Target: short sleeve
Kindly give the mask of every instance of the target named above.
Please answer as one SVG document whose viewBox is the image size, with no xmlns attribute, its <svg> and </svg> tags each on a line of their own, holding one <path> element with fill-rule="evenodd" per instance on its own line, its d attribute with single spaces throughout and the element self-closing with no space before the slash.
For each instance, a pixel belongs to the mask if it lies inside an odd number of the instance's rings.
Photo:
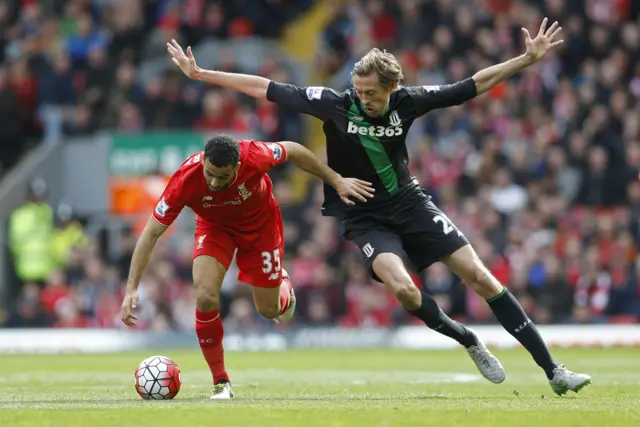
<svg viewBox="0 0 640 427">
<path fill-rule="evenodd" d="M 286 162 L 287 154 L 285 147 L 280 142 L 267 142 L 251 141 L 248 153 L 250 160 L 260 171 L 267 172 L 273 168 Z"/>
<path fill-rule="evenodd" d="M 172 224 L 181 212 L 184 206 L 181 195 L 183 193 L 182 184 L 182 171 L 178 170 L 172 177 L 163 192 L 152 214 L 155 220 L 162 225 L 168 226 Z"/>
<path fill-rule="evenodd" d="M 328 120 L 335 113 L 337 105 L 342 103 L 344 98 L 344 93 L 339 93 L 329 88 L 319 86 L 315 87 L 299 87 L 294 85 L 270 81 L 267 92 L 267 99 L 283 107 L 297 112 L 311 115 L 324 120 Z"/>
<path fill-rule="evenodd" d="M 477 95 L 477 90 L 475 82 L 472 77 L 452 84 L 436 86 L 419 86 L 407 87 L 406 89 L 414 102 L 416 117 L 423 115 L 432 110 L 461 104 L 473 98 Z"/>
</svg>

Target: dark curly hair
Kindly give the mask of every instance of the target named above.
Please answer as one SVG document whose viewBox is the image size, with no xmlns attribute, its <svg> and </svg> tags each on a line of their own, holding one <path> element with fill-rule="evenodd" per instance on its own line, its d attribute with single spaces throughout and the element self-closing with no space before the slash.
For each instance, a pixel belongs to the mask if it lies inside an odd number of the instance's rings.
<svg viewBox="0 0 640 427">
<path fill-rule="evenodd" d="M 204 153 L 206 159 L 212 164 L 217 167 L 234 166 L 238 163 L 240 156 L 240 147 L 237 141 L 230 135 L 221 134 L 211 137 L 206 143 Z"/>
</svg>

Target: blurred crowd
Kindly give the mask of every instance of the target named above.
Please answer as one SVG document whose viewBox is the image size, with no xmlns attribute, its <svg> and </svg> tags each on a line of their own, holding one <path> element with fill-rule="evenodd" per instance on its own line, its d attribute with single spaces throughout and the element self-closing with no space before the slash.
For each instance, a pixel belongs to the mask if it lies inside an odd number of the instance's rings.
<svg viewBox="0 0 640 427">
<path fill-rule="evenodd" d="M 544 16 L 562 23 L 564 44 L 544 60 L 465 105 L 431 113 L 414 123 L 408 138 L 412 170 L 437 203 L 469 239 L 494 275 L 518 297 L 534 321 L 541 323 L 637 322 L 640 317 L 640 126 L 640 2 L 629 0 L 365 0 L 335 3 L 319 43 L 316 62 L 328 85 L 341 89 L 348 85 L 348 74 L 354 62 L 373 46 L 390 49 L 402 62 L 407 85 L 435 85 L 464 79 L 478 70 L 523 53 L 522 26 L 534 36 Z M 359 326 L 390 326 L 414 322 L 363 266 L 356 246 L 343 240 L 339 222 L 320 216 L 321 188 L 315 180 L 302 203 L 294 200 L 292 184 L 285 179 L 277 181 L 274 191 L 282 207 L 286 242 L 284 265 L 293 279 L 298 299 L 296 324 Z M 136 237 L 132 230 L 123 231 L 118 257 L 109 257 L 103 240 L 90 236 L 70 246 L 62 264 L 55 264 L 37 280 L 25 280 L 14 310 L 4 318 L 8 326 L 33 325 L 120 327 L 119 310 L 123 286 Z M 86 80 L 71 80 L 72 97 L 60 84 L 53 85 L 60 96 L 68 96 L 70 105 L 81 99 L 72 117 L 114 118 L 97 126 L 135 131 L 123 107 L 139 110 L 144 127 L 188 127 L 209 123 L 208 131 L 231 125 L 207 119 L 169 123 L 170 109 L 156 117 L 147 109 L 154 87 L 117 86 L 133 79 L 140 54 L 163 51 L 128 45 L 133 40 L 145 46 L 163 43 L 167 24 L 177 37 L 197 37 L 194 33 L 222 37 L 231 35 L 230 20 L 224 19 L 226 31 L 217 34 L 210 27 L 190 33 L 182 7 L 181 25 L 171 27 L 171 6 L 164 13 L 146 14 L 144 30 L 135 37 L 113 37 L 103 46 L 117 71 L 99 85 L 103 112 L 98 115 L 85 96 L 90 74 L 85 67 Z M 160 241 L 141 287 L 139 328 L 192 330 L 193 326 L 193 291 L 191 283 L 192 235 L 175 235 Z M 471 323 L 495 322 L 487 305 L 439 263 L 420 274 L 414 274 L 414 281 L 435 296 L 442 308 L 454 318 Z M 232 271 L 223 288 L 222 306 L 226 328 L 257 329 L 276 326 L 256 316 L 248 286 L 235 283 Z M 199 90 L 193 100 L 198 109 L 217 108 L 232 94 Z M 187 96 L 188 91 L 178 89 L 185 81 L 170 74 L 154 89 Z M 57 32 L 75 18 L 68 7 L 58 11 Z M 124 18 L 112 14 L 108 24 L 90 14 L 92 28 L 103 28 Z M 4 52 L 9 68 L 18 67 L 24 52 L 11 60 L 9 47 Z M 209 8 L 231 14 L 217 2 L 206 2 Z M 4 44 L 13 46 L 16 39 L 31 40 L 28 32 Z M 254 115 L 273 106 L 258 103 Z M 297 120 L 286 112 L 275 112 L 288 120 Z M 68 52 L 68 67 L 78 66 Z M 31 15 L 21 13 L 22 26 Z M 38 16 L 49 16 L 42 5 Z M 265 70 L 251 70 L 268 77 Z M 120 101 L 108 101 L 116 93 Z"/>
<path fill-rule="evenodd" d="M 55 140 L 64 136 L 83 136 L 102 129 L 127 132 L 169 129 L 196 128 L 203 131 L 228 130 L 250 133 L 260 131 L 272 138 L 299 139 L 299 135 L 286 135 L 287 121 L 298 121 L 298 117 L 281 111 L 269 102 L 257 102 L 231 92 L 195 84 L 187 85 L 178 69 L 172 69 L 146 82 L 139 81 L 138 74 L 141 62 L 167 57 L 165 42 L 174 39 L 191 47 L 207 40 L 241 39 L 250 37 L 277 38 L 286 24 L 311 4 L 310 0 L 283 1 L 275 0 L 1 0 L 0 5 L 0 173 L 14 164 L 33 142 Z M 258 70 L 238 70 L 235 51 L 227 50 L 219 53 L 219 68 L 227 71 L 240 71 L 288 79 L 287 71 L 273 60 L 264 62 Z"/>
</svg>

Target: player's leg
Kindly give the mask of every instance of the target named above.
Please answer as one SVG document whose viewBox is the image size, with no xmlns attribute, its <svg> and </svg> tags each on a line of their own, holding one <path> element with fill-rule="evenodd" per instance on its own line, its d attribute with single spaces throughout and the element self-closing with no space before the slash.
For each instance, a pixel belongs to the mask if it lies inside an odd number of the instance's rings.
<svg viewBox="0 0 640 427">
<path fill-rule="evenodd" d="M 212 227 L 204 227 L 199 224 L 196 230 L 196 241 L 193 254 L 193 276 L 196 300 L 196 313 L 195 318 L 196 332 L 201 350 L 212 374 L 214 387 L 211 399 L 228 399 L 234 397 L 230 384 L 230 379 L 225 367 L 223 343 L 224 330 L 219 310 L 220 298 L 220 291 L 224 278 L 233 255 L 234 244 L 231 238 L 223 232 Z"/>
<path fill-rule="evenodd" d="M 365 262 L 373 274 L 374 279 L 381 281 L 394 294 L 396 298 L 409 313 L 423 321 L 427 326 L 437 332 L 455 340 L 466 348 L 485 378 L 495 383 L 502 382 L 506 376 L 500 363 L 482 344 L 474 332 L 450 318 L 439 307 L 436 301 L 428 294 L 419 290 L 411 278 L 406 266 L 409 256 L 405 251 L 400 236 L 372 218 L 355 218 L 345 221 L 345 237 L 355 242 L 362 251 L 365 257 Z"/>
<path fill-rule="evenodd" d="M 573 373 L 554 361 L 535 324 L 530 320 L 522 307 L 512 294 L 500 284 L 484 265 L 470 245 L 465 245 L 443 259 L 444 263 L 479 295 L 487 301 L 495 316 L 504 328 L 527 349 L 535 361 L 545 372 L 554 391 L 558 394 L 565 394 L 569 389 L 576 392 L 591 382 L 589 375 Z"/>
<path fill-rule="evenodd" d="M 437 332 L 453 339 L 463 345 L 481 373 L 488 380 L 494 383 L 502 383 L 506 378 L 506 373 L 500 362 L 486 347 L 482 341 L 471 329 L 447 316 L 440 308 L 435 300 L 428 294 L 419 290 L 413 282 L 402 259 L 394 253 L 386 252 L 375 257 L 372 265 L 375 273 L 396 296 L 398 300 L 409 313 L 420 319 L 430 328 Z"/>
<path fill-rule="evenodd" d="M 400 237 L 395 233 L 380 224 L 375 224 L 370 221 L 348 221 L 346 225 L 345 236 L 356 243 L 363 253 L 365 258 L 365 262 L 373 274 L 373 278 L 382 282 L 395 296 L 400 303 L 409 313 L 425 322 L 427 326 L 442 334 L 454 339 L 464 346 L 467 347 L 476 343 L 475 337 L 463 326 L 451 319 L 442 312 L 433 298 L 419 290 L 411 278 L 405 264 L 408 257 L 403 247 Z"/>
<path fill-rule="evenodd" d="M 281 262 L 284 251 L 284 239 L 282 221 L 279 210 L 275 208 L 270 216 L 266 216 L 258 242 L 252 245 L 250 251 L 240 247 L 237 254 L 237 265 L 240 270 L 239 280 L 252 286 L 253 299 L 258 313 L 267 319 L 280 320 L 288 320 L 292 317 L 295 310 L 295 296 L 291 281 Z M 255 250 L 256 246 L 260 250 Z"/>
<path fill-rule="evenodd" d="M 430 207 L 436 208 L 426 199 L 422 202 L 401 206 L 390 214 L 389 223 L 393 224 L 394 230 L 399 236 L 405 254 L 412 265 L 420 272 L 447 254 L 468 243 L 465 237 L 452 227 L 446 229 L 444 233 L 439 222 L 441 218 L 438 211 L 434 212 Z M 462 344 L 480 372 L 491 382 L 500 383 L 506 379 L 506 373 L 499 360 L 491 353 L 473 330 L 449 318 L 438 306 L 435 300 L 426 293 L 422 293 L 421 306 L 414 310 L 408 310 L 411 314 L 424 320 L 428 326 L 437 331 L 458 340 Z M 389 272 L 398 271 L 398 267 L 390 265 L 377 267 L 376 272 L 383 269 Z"/>
<path fill-rule="evenodd" d="M 277 205 L 269 207 L 263 214 L 261 224 L 256 224 L 257 232 L 243 234 L 237 237 L 238 251 L 236 258 L 236 262 L 240 271 L 237 278 L 242 282 L 251 285 L 253 293 L 253 300 L 259 314 L 268 319 L 279 320 L 289 320 L 295 309 L 295 296 L 289 276 L 282 266 L 282 257 L 284 253 L 284 230 L 282 226 L 282 217 L 280 213 L 280 209 Z"/>
<path fill-rule="evenodd" d="M 253 281 L 257 284 L 252 285 L 252 293 L 255 306 L 258 313 L 268 319 L 272 319 L 277 322 L 283 320 L 285 321 L 291 319 L 295 311 L 296 300 L 291 281 L 286 270 L 282 269 L 282 274 L 280 284 L 274 287 L 268 287 L 260 286 L 260 282 Z"/>
</svg>

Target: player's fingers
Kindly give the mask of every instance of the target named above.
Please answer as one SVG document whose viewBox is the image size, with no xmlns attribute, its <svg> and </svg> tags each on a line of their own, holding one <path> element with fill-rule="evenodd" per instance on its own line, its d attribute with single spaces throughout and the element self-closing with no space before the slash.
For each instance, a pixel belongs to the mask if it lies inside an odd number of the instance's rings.
<svg viewBox="0 0 640 427">
<path fill-rule="evenodd" d="M 344 203 L 351 206 L 356 204 L 354 202 L 348 199 L 348 197 L 344 196 L 342 196 L 341 199 Z"/>
<path fill-rule="evenodd" d="M 172 44 L 178 52 L 183 53 L 183 51 L 181 47 L 174 38 L 173 40 L 172 38 L 171 42 Z"/>
<path fill-rule="evenodd" d="M 361 202 L 365 202 L 367 201 L 365 197 L 358 192 L 354 190 L 352 190 L 350 194 L 353 197 L 361 201 Z"/>
<path fill-rule="evenodd" d="M 562 29 L 562 27 L 558 27 L 553 33 L 548 36 L 550 40 L 552 40 L 559 34 Z"/>
<path fill-rule="evenodd" d="M 170 43 L 166 43 L 167 49 L 167 50 L 172 56 L 176 54 L 177 53 L 175 49 Z"/>
<path fill-rule="evenodd" d="M 364 181 L 359 179 L 355 179 L 355 181 L 357 184 L 364 185 L 370 187 L 372 187 L 373 184 L 370 182 Z"/>
<path fill-rule="evenodd" d="M 363 188 L 359 187 L 361 188 L 356 188 L 356 191 L 360 194 L 368 198 L 373 198 L 374 196 L 371 192 L 366 189 L 368 188 Z"/>
<path fill-rule="evenodd" d="M 172 58 L 172 60 L 176 66 L 177 65 L 179 67 L 180 67 L 180 63 L 179 62 L 176 58 Z"/>
<path fill-rule="evenodd" d="M 530 41 L 531 39 L 531 37 L 527 29 L 525 28 L 521 28 L 522 32 L 523 31 L 525 38 L 526 41 Z"/>
<path fill-rule="evenodd" d="M 356 184 L 356 187 L 360 189 L 366 190 L 367 192 L 374 193 L 375 191 L 375 189 L 371 186 L 363 184 Z"/>
<path fill-rule="evenodd" d="M 543 35 L 546 28 L 548 22 L 548 18 L 545 17 L 542 22 L 539 31 L 538 36 Z"/>
<path fill-rule="evenodd" d="M 558 28 L 559 24 L 556 20 L 545 32 L 545 34 L 549 37 L 551 37 L 551 34 Z"/>
<path fill-rule="evenodd" d="M 370 184 L 360 183 L 356 183 L 356 187 L 362 189 L 374 194 L 375 190 Z"/>
<path fill-rule="evenodd" d="M 563 44 L 564 40 L 561 39 L 561 40 L 556 41 L 550 44 L 552 45 L 549 46 L 553 47 L 557 46 L 561 44 Z"/>
<path fill-rule="evenodd" d="M 193 59 L 193 55 L 192 50 L 190 45 L 187 49 L 187 57 L 191 59 Z"/>
</svg>

